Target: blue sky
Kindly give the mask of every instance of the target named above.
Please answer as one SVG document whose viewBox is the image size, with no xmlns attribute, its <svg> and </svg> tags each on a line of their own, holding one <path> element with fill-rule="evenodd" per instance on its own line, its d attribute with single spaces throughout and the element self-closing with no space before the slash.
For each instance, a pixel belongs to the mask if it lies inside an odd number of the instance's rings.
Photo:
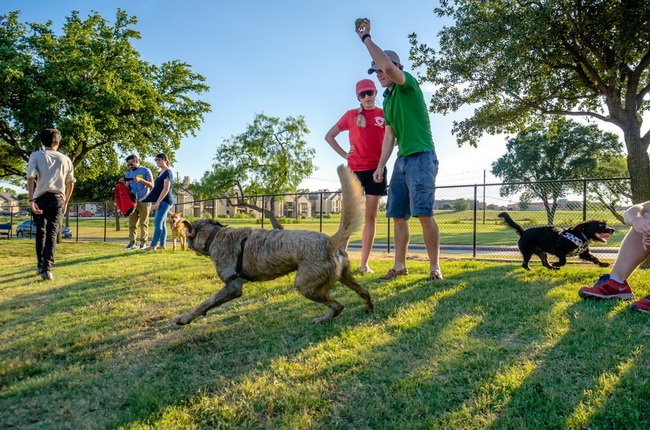
<svg viewBox="0 0 650 430">
<path fill-rule="evenodd" d="M 15 10 L 21 10 L 21 21 L 53 22 L 53 28 L 59 31 L 72 10 L 78 10 L 84 19 L 93 9 L 113 23 L 118 7 L 137 17 L 141 39 L 132 41 L 144 60 L 157 64 L 176 59 L 189 63 L 194 71 L 205 76 L 211 89 L 203 98 L 213 106 L 196 136 L 185 138 L 171 170 L 195 180 L 211 167 L 217 146 L 225 139 L 243 132 L 257 113 L 283 118 L 303 115 L 310 130 L 307 141 L 316 151 L 315 162 L 319 169 L 301 186 L 312 190 L 339 188 L 334 168 L 343 161 L 324 140 L 324 135 L 346 110 L 357 106 L 354 90 L 356 81 L 367 78 L 370 57 L 354 31 L 354 22 L 357 17 L 371 18 L 373 40 L 384 49 L 392 49 L 399 54 L 407 71 L 425 73 L 410 67 L 408 34 L 416 32 L 420 41 L 435 45 L 438 32 L 445 23 L 432 13 L 438 2 L 425 0 L 373 1 L 332 0 L 321 2 L 297 0 L 253 1 L 159 0 L 1 0 L 0 14 Z M 459 148 L 451 133 L 452 121 L 471 114 L 470 108 L 446 117 L 431 113 L 432 129 L 440 166 L 437 184 L 442 185 L 482 183 L 485 169 L 488 183 L 499 182 L 489 174 L 491 163 L 505 152 L 504 136 L 485 136 L 477 149 L 466 145 Z M 429 100 L 431 94 L 424 85 L 425 99 Z M 347 135 L 342 134 L 339 142 L 347 144 Z"/>
</svg>

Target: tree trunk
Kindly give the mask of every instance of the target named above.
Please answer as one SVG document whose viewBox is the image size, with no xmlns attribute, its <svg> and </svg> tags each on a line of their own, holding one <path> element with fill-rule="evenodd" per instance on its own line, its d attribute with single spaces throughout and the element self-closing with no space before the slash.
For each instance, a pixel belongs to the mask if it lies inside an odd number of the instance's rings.
<svg viewBox="0 0 650 430">
<path fill-rule="evenodd" d="M 555 225 L 554 224 L 554 216 L 556 211 L 557 205 L 557 201 L 554 197 L 552 204 L 551 202 L 550 204 L 548 198 L 544 197 L 543 196 L 542 200 L 546 210 L 547 214 L 547 222 L 549 226 Z"/>
<path fill-rule="evenodd" d="M 266 218 L 270 221 L 274 229 L 279 229 L 281 230 L 285 228 L 281 225 L 277 219 L 273 211 L 268 210 L 259 207 L 255 205 L 239 201 L 236 204 L 236 206 L 244 207 L 256 210 L 261 213 L 263 213 Z"/>
<path fill-rule="evenodd" d="M 625 142 L 628 154 L 627 160 L 628 168 L 631 180 L 631 187 L 632 203 L 637 204 L 650 200 L 650 159 L 647 152 L 648 146 L 646 142 L 641 138 L 640 131 L 641 122 L 635 119 L 632 124 L 627 124 L 623 130 Z"/>
</svg>

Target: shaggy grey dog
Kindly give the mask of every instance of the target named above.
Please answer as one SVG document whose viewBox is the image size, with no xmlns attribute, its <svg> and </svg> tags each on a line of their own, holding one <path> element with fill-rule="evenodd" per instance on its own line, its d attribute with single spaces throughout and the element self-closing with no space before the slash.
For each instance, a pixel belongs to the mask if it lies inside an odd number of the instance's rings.
<svg viewBox="0 0 650 430">
<path fill-rule="evenodd" d="M 359 229 L 363 216 L 363 190 L 355 174 L 343 165 L 337 170 L 342 186 L 343 210 L 338 231 L 331 237 L 318 232 L 299 230 L 269 230 L 245 228 L 237 229 L 226 227 L 216 221 L 202 220 L 191 223 L 184 219 L 188 247 L 195 252 L 211 257 L 219 277 L 225 284 L 222 289 L 203 302 L 191 312 L 178 316 L 174 321 L 180 325 L 188 324 L 200 316 L 205 316 L 208 310 L 241 296 L 243 284 L 248 281 L 263 281 L 275 279 L 296 270 L 295 286 L 304 297 L 329 306 L 327 313 L 312 322 L 321 323 L 336 317 L 345 306 L 330 297 L 330 291 L 338 281 L 350 288 L 365 300 L 366 311 L 372 311 L 374 307 L 368 290 L 355 281 L 346 252 L 341 249 L 352 234 Z"/>
</svg>

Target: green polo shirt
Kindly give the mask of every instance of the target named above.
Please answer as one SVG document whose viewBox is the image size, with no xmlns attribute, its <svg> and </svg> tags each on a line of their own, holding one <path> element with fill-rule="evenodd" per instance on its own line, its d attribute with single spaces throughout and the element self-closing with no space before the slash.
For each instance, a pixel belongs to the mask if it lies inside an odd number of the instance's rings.
<svg viewBox="0 0 650 430">
<path fill-rule="evenodd" d="M 383 95 L 383 106 L 386 125 L 392 126 L 398 145 L 398 157 L 433 150 L 434 148 L 429 117 L 423 94 L 416 79 L 407 72 L 403 72 L 406 79 L 404 85 L 394 85 L 390 92 L 387 88 Z"/>
</svg>

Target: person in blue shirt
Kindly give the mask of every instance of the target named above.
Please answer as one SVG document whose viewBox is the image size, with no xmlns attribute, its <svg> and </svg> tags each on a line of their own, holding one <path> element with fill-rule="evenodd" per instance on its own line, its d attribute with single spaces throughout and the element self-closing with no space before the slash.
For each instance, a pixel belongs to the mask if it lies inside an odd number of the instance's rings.
<svg viewBox="0 0 650 430">
<path fill-rule="evenodd" d="M 126 247 L 127 250 L 133 250 L 138 248 L 136 242 L 136 237 L 139 223 L 140 235 L 140 242 L 139 249 L 145 249 L 147 246 L 149 223 L 150 203 L 140 202 L 149 194 L 153 181 L 153 176 L 151 171 L 147 168 L 141 165 L 138 157 L 133 153 L 126 158 L 126 163 L 129 169 L 124 176 L 124 183 L 129 187 L 131 192 L 135 195 L 137 203 L 129 217 L 129 243 Z"/>
<path fill-rule="evenodd" d="M 165 153 L 160 153 L 155 156 L 156 165 L 161 169 L 159 174 L 153 183 L 148 183 L 152 188 L 151 192 L 140 201 L 154 203 L 152 208 L 156 211 L 154 217 L 154 233 L 152 241 L 149 247 L 144 249 L 149 251 L 160 249 L 165 249 L 165 245 L 167 233 L 167 227 L 166 218 L 169 211 L 174 202 L 172 192 L 173 175 L 169 167 L 169 160 Z"/>
</svg>

